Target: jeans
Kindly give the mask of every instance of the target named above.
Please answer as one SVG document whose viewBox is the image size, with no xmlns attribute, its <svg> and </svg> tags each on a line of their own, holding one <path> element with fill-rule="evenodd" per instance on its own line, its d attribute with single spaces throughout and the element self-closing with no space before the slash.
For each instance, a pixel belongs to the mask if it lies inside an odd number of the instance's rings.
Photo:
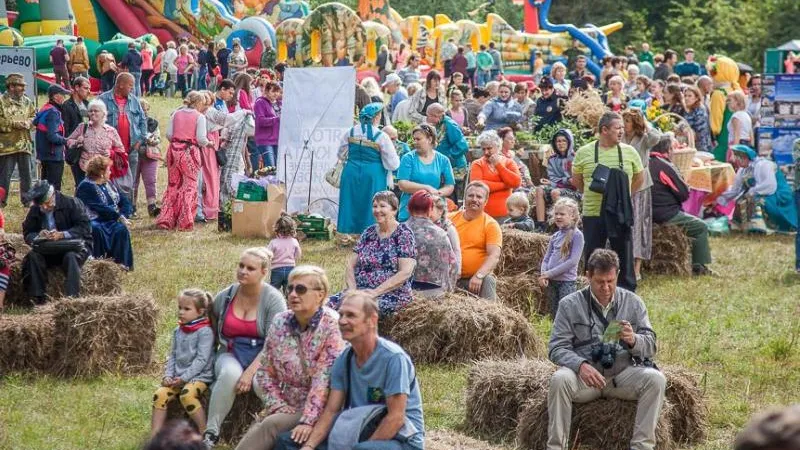
<svg viewBox="0 0 800 450">
<path fill-rule="evenodd" d="M 251 150 L 250 159 L 253 172 L 262 167 L 262 162 L 264 167 L 275 166 L 275 159 L 277 151 L 277 146 L 273 145 L 255 145 L 255 151 Z"/>
<path fill-rule="evenodd" d="M 491 77 L 489 81 L 493 81 L 497 80 L 497 79 L 500 74 L 500 69 L 492 69 L 490 73 L 490 77 Z"/>
<path fill-rule="evenodd" d="M 177 74 L 177 89 L 179 89 L 183 98 L 185 98 L 189 91 L 189 87 L 187 81 L 187 74 Z"/>
<path fill-rule="evenodd" d="M 197 90 L 207 90 L 206 74 L 207 76 L 207 66 L 203 65 L 199 69 L 195 77 L 196 81 L 195 85 Z"/>
<path fill-rule="evenodd" d="M 142 72 L 130 72 L 131 74 L 134 78 L 134 94 L 135 96 L 140 98 L 142 95 L 141 82 L 142 76 Z"/>
<path fill-rule="evenodd" d="M 270 283 L 271 285 L 282 292 L 285 292 L 286 287 L 288 284 L 288 279 L 290 272 L 295 268 L 290 266 L 291 267 L 282 267 L 276 268 L 271 270 Z"/>
<path fill-rule="evenodd" d="M 361 442 L 351 448 L 353 450 L 417 450 L 413 445 L 402 443 L 396 440 L 384 440 L 382 441 L 367 441 Z M 299 450 L 302 446 L 295 443 L 291 438 L 291 430 L 278 435 L 277 443 L 274 448 L 276 450 Z M 323 442 L 316 446 L 316 450 L 327 450 L 327 442 Z"/>
<path fill-rule="evenodd" d="M 547 291 L 550 304 L 550 309 L 551 317 L 555 318 L 558 308 L 561 299 L 572 293 L 576 292 L 576 281 L 564 281 L 550 280 L 548 286 Z"/>
<path fill-rule="evenodd" d="M 207 431 L 219 437 L 221 426 L 231 409 L 236 398 L 236 385 L 244 370 L 238 360 L 230 353 L 226 352 L 218 355 L 214 365 L 215 381 L 212 386 L 210 400 L 209 398 Z"/>
<path fill-rule="evenodd" d="M 483 87 L 490 81 L 491 77 L 491 72 L 489 71 L 478 71 L 477 74 L 477 86 L 482 87 Z"/>
<path fill-rule="evenodd" d="M 796 234 L 795 247 L 795 251 L 796 257 L 795 266 L 796 270 L 800 270 L 800 231 Z M 800 189 L 794 191 L 794 197 L 798 213 L 798 224 L 800 224 Z"/>
</svg>

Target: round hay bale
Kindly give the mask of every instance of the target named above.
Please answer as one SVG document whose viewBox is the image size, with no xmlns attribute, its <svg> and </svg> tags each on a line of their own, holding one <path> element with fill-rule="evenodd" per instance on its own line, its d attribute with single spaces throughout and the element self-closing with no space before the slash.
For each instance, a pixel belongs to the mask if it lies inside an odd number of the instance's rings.
<svg viewBox="0 0 800 450">
<path fill-rule="evenodd" d="M 542 345 L 526 318 L 498 302 L 493 302 L 457 293 L 450 293 L 436 299 L 417 297 L 391 320 L 384 320 L 382 334 L 402 346 L 417 363 L 463 363 L 488 358 L 512 359 L 521 356 L 538 356 L 541 352 Z"/>
<path fill-rule="evenodd" d="M 677 366 L 666 366 L 661 368 L 667 380 L 666 393 L 666 398 L 674 406 L 674 413 L 672 417 L 672 425 L 673 437 L 676 443 L 683 445 L 695 445 L 704 441 L 707 437 L 709 425 L 708 418 L 709 413 L 704 393 L 699 386 L 699 375 Z"/>
<path fill-rule="evenodd" d="M 474 363 L 468 371 L 466 393 L 466 423 L 470 431 L 491 439 L 502 439 L 510 437 L 516 429 L 519 412 L 529 398 L 539 393 L 547 393 L 550 379 L 557 367 L 547 360 L 531 359 L 518 359 L 516 360 L 487 360 Z"/>
<path fill-rule="evenodd" d="M 500 260 L 495 271 L 496 275 L 510 275 L 510 276 L 537 271 L 539 270 L 547 248 L 550 239 L 550 235 L 529 232 L 513 229 L 503 230 L 503 241 Z"/>
<path fill-rule="evenodd" d="M 0 315 L 0 343 L 0 374 L 15 371 L 32 371 L 47 370 L 51 366 L 54 355 L 54 342 L 55 336 L 53 318 L 52 314 L 37 314 L 9 315 Z"/>
<path fill-rule="evenodd" d="M 54 326 L 58 331 L 55 341 L 56 357 L 53 366 L 54 373 L 61 376 L 94 376 L 106 373 L 135 374 L 152 369 L 158 314 L 154 299 L 151 295 L 124 295 L 103 297 L 97 296 L 73 299 L 67 298 L 47 306 L 48 310 L 53 311 Z"/>
<path fill-rule="evenodd" d="M 114 296 L 122 293 L 122 281 L 125 273 L 120 266 L 112 260 L 106 259 L 92 259 L 87 261 L 82 268 L 81 279 L 81 296 Z M 12 265 L 8 291 L 6 297 L 6 304 L 22 307 L 31 307 L 30 297 L 24 288 L 22 277 L 22 264 L 19 262 Z M 48 268 L 48 277 L 47 296 L 53 299 L 58 299 L 64 296 L 64 289 L 65 275 L 59 267 Z"/>
<path fill-rule="evenodd" d="M 537 272 L 527 273 L 511 276 L 505 276 L 497 277 L 497 294 L 498 298 L 503 304 L 520 313 L 526 318 L 530 318 L 533 311 L 543 316 L 549 312 L 549 303 L 545 289 L 540 286 L 538 280 L 538 270 Z"/>
<path fill-rule="evenodd" d="M 604 398 L 581 404 L 573 403 L 573 409 L 569 448 L 574 449 L 628 450 L 633 432 L 637 403 L 611 398 Z M 548 432 L 547 390 L 535 395 L 527 405 L 523 407 L 518 419 L 517 436 L 517 448 L 521 450 L 540 450 L 546 448 Z M 676 447 L 672 437 L 672 428 L 671 416 L 674 412 L 671 403 L 665 401 L 656 429 L 656 450 L 672 450 Z"/>
<path fill-rule="evenodd" d="M 425 432 L 425 450 L 503 450 L 503 448 L 491 445 L 489 443 L 474 439 L 465 435 L 449 430 L 431 430 Z"/>
<path fill-rule="evenodd" d="M 645 271 L 655 274 L 661 275 L 684 276 L 691 276 L 692 272 L 691 255 L 691 241 L 680 227 L 672 225 L 661 225 L 653 224 L 652 233 L 652 251 L 651 260 L 643 262 Z"/>
</svg>

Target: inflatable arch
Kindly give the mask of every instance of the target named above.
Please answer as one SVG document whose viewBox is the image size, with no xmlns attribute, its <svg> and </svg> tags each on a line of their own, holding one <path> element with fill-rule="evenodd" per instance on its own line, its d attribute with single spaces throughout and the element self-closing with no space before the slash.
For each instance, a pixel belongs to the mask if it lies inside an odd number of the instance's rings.
<svg viewBox="0 0 800 450">
<path fill-rule="evenodd" d="M 333 66 L 339 61 L 347 58 L 351 64 L 357 67 L 363 63 L 365 57 L 366 37 L 366 31 L 362 22 L 354 11 L 340 3 L 328 3 L 319 6 L 304 20 L 302 31 L 302 60 L 304 66 Z"/>
<path fill-rule="evenodd" d="M 303 19 L 294 18 L 285 20 L 278 24 L 275 30 L 276 32 L 278 61 L 286 61 L 293 66 L 303 64 L 297 50 L 301 48 L 301 43 L 303 31 Z"/>
</svg>

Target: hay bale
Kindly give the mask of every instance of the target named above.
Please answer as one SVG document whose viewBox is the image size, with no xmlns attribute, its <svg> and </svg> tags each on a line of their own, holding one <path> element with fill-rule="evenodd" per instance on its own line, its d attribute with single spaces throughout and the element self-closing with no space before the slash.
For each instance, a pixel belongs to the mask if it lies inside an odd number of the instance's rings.
<svg viewBox="0 0 800 450">
<path fill-rule="evenodd" d="M 0 316 L 0 359 L 0 374 L 13 371 L 32 371 L 47 370 L 51 365 L 54 355 L 54 342 L 55 336 L 53 322 L 53 316 L 49 314 L 25 314 L 23 315 L 6 315 Z"/>
<path fill-rule="evenodd" d="M 665 366 L 661 369 L 667 379 L 666 398 L 674 406 L 674 413 L 672 417 L 672 426 L 673 438 L 679 445 L 695 445 L 704 441 L 707 437 L 709 425 L 708 418 L 709 413 L 704 393 L 699 386 L 699 376 L 683 368 L 676 366 Z"/>
<path fill-rule="evenodd" d="M 512 359 L 521 356 L 539 356 L 542 345 L 527 319 L 499 302 L 493 302 L 458 293 L 450 293 L 436 299 L 415 297 L 411 304 L 399 312 L 394 318 L 382 322 L 382 334 L 402 346 L 417 363 L 462 363 L 488 358 Z"/>
<path fill-rule="evenodd" d="M 237 395 L 232 408 L 221 427 L 220 442 L 222 444 L 226 443 L 235 446 L 241 439 L 250 427 L 256 420 L 262 412 L 264 405 L 262 400 L 254 393 L 251 391 L 247 394 Z M 180 419 L 185 419 L 192 423 L 179 401 L 175 400 L 168 404 L 167 411 L 167 420 Z M 208 413 L 209 390 L 201 400 L 201 403 Z"/>
<path fill-rule="evenodd" d="M 81 276 L 81 296 L 112 296 L 121 294 L 123 277 L 125 273 L 120 266 L 112 260 L 106 259 L 90 259 L 83 265 Z M 31 307 L 30 297 L 24 289 L 22 277 L 22 265 L 20 261 L 11 266 L 11 274 L 5 304 L 23 307 Z M 64 288 L 65 276 L 61 268 L 55 267 L 48 270 L 48 277 L 47 296 L 53 299 L 58 299 L 64 296 Z"/>
<path fill-rule="evenodd" d="M 462 434 L 449 430 L 431 430 L 425 432 L 425 450 L 503 450 L 502 447 L 497 447 L 485 442 L 477 440 Z"/>
<path fill-rule="evenodd" d="M 628 450 L 632 436 L 637 404 L 635 402 L 616 399 L 599 399 L 585 404 L 574 404 L 569 448 L 616 450 Z M 517 448 L 523 450 L 540 450 L 546 447 L 548 431 L 547 391 L 542 391 L 534 396 L 519 414 L 517 432 Z M 672 436 L 671 416 L 674 412 L 671 403 L 665 401 L 656 429 L 656 450 L 673 450 L 675 446 Z"/>
<path fill-rule="evenodd" d="M 551 236 L 545 234 L 535 233 L 512 229 L 503 230 L 503 242 L 500 260 L 495 272 L 498 276 L 505 275 L 513 276 L 524 273 L 530 273 L 539 270 Z"/>
<path fill-rule="evenodd" d="M 96 296 L 73 299 L 63 299 L 44 308 L 53 312 L 54 327 L 58 331 L 55 344 L 56 356 L 53 366 L 54 373 L 61 376 L 94 376 L 109 372 L 125 374 L 133 374 L 152 369 L 152 359 L 155 342 L 158 313 L 153 296 L 149 295 L 140 295 Z"/>
<path fill-rule="evenodd" d="M 645 271 L 655 274 L 661 275 L 684 276 L 691 276 L 692 272 L 691 255 L 691 241 L 680 227 L 672 225 L 660 225 L 654 224 L 652 231 L 652 253 L 651 260 L 643 262 Z"/>
<path fill-rule="evenodd" d="M 17 258 L 21 260 L 25 255 L 30 252 L 31 248 L 25 241 L 23 234 L 13 233 L 6 233 L 4 236 L 5 241 L 9 242 L 15 249 L 16 251 Z"/>
<path fill-rule="evenodd" d="M 472 365 L 467 376 L 466 399 L 466 424 L 469 430 L 491 439 L 502 439 L 510 437 L 517 427 L 517 420 L 521 409 L 532 395 L 539 393 L 546 395 L 550 379 L 557 367 L 545 360 L 529 359 L 518 359 L 516 360 L 489 360 L 477 362 Z"/>
<path fill-rule="evenodd" d="M 533 312 L 544 316 L 549 310 L 549 303 L 545 289 L 540 286 L 538 280 L 538 270 L 537 272 L 527 273 L 517 275 L 497 277 L 497 294 L 498 298 L 503 304 L 529 318 Z"/>
</svg>

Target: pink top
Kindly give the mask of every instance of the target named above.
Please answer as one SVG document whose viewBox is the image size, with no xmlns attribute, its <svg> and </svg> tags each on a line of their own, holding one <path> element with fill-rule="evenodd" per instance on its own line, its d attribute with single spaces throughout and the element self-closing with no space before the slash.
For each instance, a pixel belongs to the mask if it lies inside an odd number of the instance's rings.
<svg viewBox="0 0 800 450">
<path fill-rule="evenodd" d="M 259 335 L 257 325 L 257 320 L 246 320 L 238 318 L 234 313 L 234 304 L 236 301 L 237 297 L 234 297 L 228 307 L 224 320 L 222 331 L 223 336 L 230 338 L 240 337 L 259 338 Z"/>
<path fill-rule="evenodd" d="M 188 55 L 181 55 L 175 60 L 175 64 L 177 68 L 177 74 L 185 74 L 187 69 L 189 65 L 193 63 L 193 59 L 191 55 L 187 54 Z"/>
<path fill-rule="evenodd" d="M 253 109 L 253 101 L 248 93 L 242 89 L 238 93 L 238 103 L 241 108 L 252 111 Z"/>
<path fill-rule="evenodd" d="M 111 153 L 111 148 L 123 149 L 123 145 L 120 136 L 115 128 L 105 123 L 100 131 L 88 124 L 80 124 L 68 138 L 68 145 L 73 145 L 79 136 L 84 135 L 84 150 L 81 154 L 79 165 L 80 169 L 85 172 L 88 161 L 93 157 L 99 155 L 109 157 Z"/>
<path fill-rule="evenodd" d="M 296 238 L 288 236 L 289 237 L 277 237 L 271 240 L 267 248 L 273 253 L 272 266 L 271 264 L 272 269 L 287 267 L 292 267 L 296 265 L 296 261 L 301 257 L 301 249 L 298 241 Z"/>
<path fill-rule="evenodd" d="M 141 70 L 153 70 L 153 58 L 151 50 L 146 47 L 141 50 L 142 63 Z"/>
<path fill-rule="evenodd" d="M 455 110 L 450 110 L 450 117 L 459 125 L 463 127 L 465 124 L 464 125 L 465 117 L 465 113 L 463 107 L 459 112 L 453 111 Z"/>
</svg>

